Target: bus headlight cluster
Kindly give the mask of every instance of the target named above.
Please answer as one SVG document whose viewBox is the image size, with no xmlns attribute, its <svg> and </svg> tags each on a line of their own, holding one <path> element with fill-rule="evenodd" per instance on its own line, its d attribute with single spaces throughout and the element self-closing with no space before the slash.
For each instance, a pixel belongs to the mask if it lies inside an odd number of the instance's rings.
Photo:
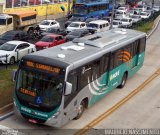
<svg viewBox="0 0 160 135">
<path fill-rule="evenodd" d="M 60 111 L 58 111 L 50 118 L 57 118 L 60 113 Z"/>
</svg>

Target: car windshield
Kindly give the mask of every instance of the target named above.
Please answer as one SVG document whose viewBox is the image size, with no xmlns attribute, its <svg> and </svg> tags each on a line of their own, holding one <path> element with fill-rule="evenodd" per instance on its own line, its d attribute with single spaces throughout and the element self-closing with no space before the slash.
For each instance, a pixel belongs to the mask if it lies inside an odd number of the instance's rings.
<svg viewBox="0 0 160 135">
<path fill-rule="evenodd" d="M 71 27 L 79 27 L 81 25 L 78 23 L 72 23 L 68 26 Z"/>
<path fill-rule="evenodd" d="M 142 15 L 146 16 L 148 14 L 146 13 L 140 13 L 140 15 Z"/>
<path fill-rule="evenodd" d="M 116 14 L 121 15 L 123 14 L 123 12 L 117 11 Z"/>
<path fill-rule="evenodd" d="M 94 28 L 98 28 L 98 25 L 94 23 L 90 23 L 89 22 L 88 27 Z"/>
<path fill-rule="evenodd" d="M 0 19 L 0 25 L 6 25 L 6 19 Z"/>
<path fill-rule="evenodd" d="M 124 22 L 129 22 L 129 20 L 124 18 L 120 20 Z"/>
<path fill-rule="evenodd" d="M 44 36 L 41 40 L 41 41 L 48 42 L 53 42 L 54 40 L 54 38 L 49 36 Z"/>
<path fill-rule="evenodd" d="M 131 16 L 131 18 L 138 19 L 140 17 L 138 16 L 133 16 L 135 15 Z"/>
<path fill-rule="evenodd" d="M 81 32 L 79 31 L 73 31 L 69 33 L 69 35 L 78 36 L 82 35 L 81 34 Z"/>
<path fill-rule="evenodd" d="M 119 7 L 118 10 L 125 10 L 125 8 L 123 7 Z"/>
<path fill-rule="evenodd" d="M 89 18 L 84 22 L 88 23 L 97 19 L 93 18 Z"/>
<path fill-rule="evenodd" d="M 18 78 L 16 88 L 16 92 L 19 98 L 24 99 L 22 100 L 32 104 L 39 105 L 47 107 L 54 107 L 60 104 L 61 102 L 61 100 L 64 83 L 62 79 L 47 73 L 46 74 L 29 70 L 24 70 L 20 69 L 18 73 Z"/>
<path fill-rule="evenodd" d="M 50 28 L 48 28 L 46 32 L 50 33 L 54 33 L 58 31 L 58 29 Z"/>
<path fill-rule="evenodd" d="M 13 51 L 15 49 L 16 45 L 14 44 L 4 43 L 4 44 L 0 46 L 0 50 L 9 51 Z"/>
<path fill-rule="evenodd" d="M 45 20 L 41 22 L 40 25 L 49 25 L 50 23 L 51 22 Z"/>
<path fill-rule="evenodd" d="M 7 32 L 3 34 L 0 36 L 0 39 L 5 40 L 12 40 L 14 36 L 14 34 L 9 32 Z"/>
<path fill-rule="evenodd" d="M 115 21 L 113 21 L 113 25 L 118 25 L 119 23 Z"/>
</svg>

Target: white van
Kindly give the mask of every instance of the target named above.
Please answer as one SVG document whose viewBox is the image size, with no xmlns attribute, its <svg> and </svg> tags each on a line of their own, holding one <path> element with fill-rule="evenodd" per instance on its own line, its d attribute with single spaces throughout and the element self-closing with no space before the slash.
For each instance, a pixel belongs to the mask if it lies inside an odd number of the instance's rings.
<svg viewBox="0 0 160 135">
<path fill-rule="evenodd" d="M 121 17 L 122 18 L 126 17 L 127 16 L 127 12 L 126 11 L 118 10 L 117 10 L 115 14 L 115 18 Z"/>
<path fill-rule="evenodd" d="M 89 25 L 88 23 L 87 28 L 91 33 L 100 32 L 104 31 L 109 30 L 110 26 L 109 22 L 106 20 L 97 20 L 89 22 Z"/>
</svg>

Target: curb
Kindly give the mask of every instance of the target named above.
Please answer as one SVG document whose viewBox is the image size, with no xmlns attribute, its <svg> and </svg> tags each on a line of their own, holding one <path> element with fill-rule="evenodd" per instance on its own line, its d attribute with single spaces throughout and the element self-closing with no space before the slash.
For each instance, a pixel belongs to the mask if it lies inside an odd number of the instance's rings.
<svg viewBox="0 0 160 135">
<path fill-rule="evenodd" d="M 0 116 L 0 121 L 1 121 L 13 115 L 14 114 L 13 107 L 13 103 L 12 103 L 10 104 L 9 104 L 1 108 L 0 109 L 0 113 L 3 112 L 7 111 L 7 113 L 3 114 L 5 115 Z M 148 35 L 147 33 L 147 39 L 151 38 L 150 37 L 154 32 L 157 28 L 160 22 L 160 16 L 158 16 L 155 21 L 156 24 L 154 24 L 154 27 L 151 31 L 151 33 L 150 31 Z M 9 111 L 10 108 L 11 111 Z"/>
<path fill-rule="evenodd" d="M 160 22 L 160 15 L 156 18 L 155 23 L 157 24 L 154 24 L 154 27 L 151 31 L 151 33 L 150 31 L 148 35 L 147 33 L 147 39 L 151 38 L 150 37 L 157 28 Z"/>
<path fill-rule="evenodd" d="M 0 121 L 1 121 L 13 115 L 14 113 L 14 111 L 12 111 L 8 113 L 1 116 L 0 117 Z"/>
<path fill-rule="evenodd" d="M 13 103 L 11 103 L 1 108 L 0 109 L 0 121 L 4 119 L 9 117 L 10 116 L 14 114 L 13 107 Z"/>
</svg>

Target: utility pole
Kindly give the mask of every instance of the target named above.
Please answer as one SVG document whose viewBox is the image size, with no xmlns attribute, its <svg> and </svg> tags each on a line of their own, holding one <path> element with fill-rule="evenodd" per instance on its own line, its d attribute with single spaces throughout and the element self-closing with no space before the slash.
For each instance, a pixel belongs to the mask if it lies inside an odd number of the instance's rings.
<svg viewBox="0 0 160 135">
<path fill-rule="evenodd" d="M 152 9 L 154 6 L 154 0 L 152 0 Z"/>
<path fill-rule="evenodd" d="M 111 20 L 111 24 L 110 29 L 114 28 L 113 27 L 113 22 L 114 12 L 115 0 L 112 0 L 112 9 Z"/>
<path fill-rule="evenodd" d="M 71 0 L 68 0 L 68 16 L 70 12 L 70 6 Z"/>
</svg>

